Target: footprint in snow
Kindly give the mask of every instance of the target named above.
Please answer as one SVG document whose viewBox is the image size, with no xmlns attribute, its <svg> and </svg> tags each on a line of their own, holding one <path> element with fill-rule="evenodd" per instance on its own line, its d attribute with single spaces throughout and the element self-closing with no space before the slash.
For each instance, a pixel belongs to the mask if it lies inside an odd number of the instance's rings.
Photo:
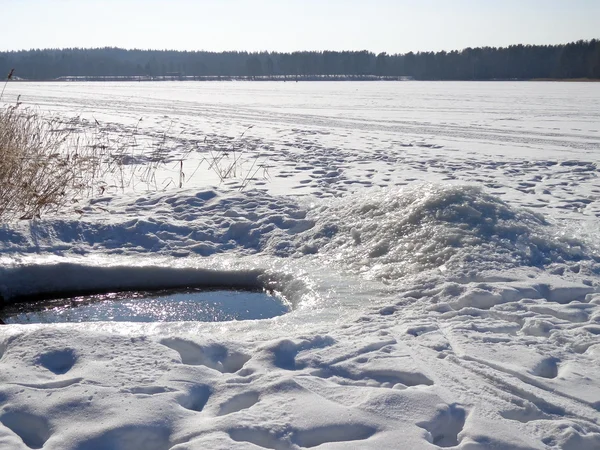
<svg viewBox="0 0 600 450">
<path fill-rule="evenodd" d="M 18 436 L 30 449 L 38 449 L 42 448 L 51 435 L 50 427 L 46 418 L 23 411 L 6 411 L 0 418 L 0 422 Z"/>
<path fill-rule="evenodd" d="M 223 373 L 234 373 L 241 369 L 250 358 L 248 355 L 235 351 L 231 351 L 221 344 L 211 344 L 202 346 L 191 341 L 178 338 L 168 338 L 160 341 L 161 344 L 178 352 L 181 358 L 182 363 L 188 365 L 203 365 L 212 369 L 217 370 Z"/>
<path fill-rule="evenodd" d="M 430 421 L 416 424 L 427 431 L 430 442 L 439 447 L 453 447 L 458 445 L 458 434 L 463 430 L 467 415 L 467 411 L 456 403 L 449 405 L 445 405 L 439 409 L 437 415 Z"/>
<path fill-rule="evenodd" d="M 559 364 L 560 360 L 554 357 L 550 357 L 544 359 L 537 364 L 533 369 L 531 373 L 536 376 L 545 378 L 550 379 L 556 378 L 558 375 Z"/>
<path fill-rule="evenodd" d="M 55 350 L 44 353 L 38 356 L 36 362 L 50 371 L 57 375 L 61 375 L 67 373 L 74 366 L 77 361 L 77 356 L 74 350 L 67 348 L 68 349 Z"/>
<path fill-rule="evenodd" d="M 212 394 L 212 391 L 210 387 L 206 385 L 199 384 L 193 386 L 178 399 L 180 405 L 186 409 L 197 412 L 201 412 L 203 410 Z"/>
</svg>

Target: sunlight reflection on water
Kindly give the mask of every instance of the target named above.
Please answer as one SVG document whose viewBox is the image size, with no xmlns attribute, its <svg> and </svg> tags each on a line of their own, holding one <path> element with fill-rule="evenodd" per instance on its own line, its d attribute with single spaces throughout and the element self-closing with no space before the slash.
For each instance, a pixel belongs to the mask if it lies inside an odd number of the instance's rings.
<svg viewBox="0 0 600 450">
<path fill-rule="evenodd" d="M 215 291 L 192 290 L 188 292 L 165 293 L 160 295 L 136 292 L 115 293 L 38 302 L 18 305 L 2 313 L 3 322 L 16 324 L 37 323 L 113 321 L 142 322 L 165 322 L 188 321 L 217 322 L 223 321 L 267 319 L 287 313 L 290 309 L 286 302 L 265 292 L 219 290 Z"/>
</svg>

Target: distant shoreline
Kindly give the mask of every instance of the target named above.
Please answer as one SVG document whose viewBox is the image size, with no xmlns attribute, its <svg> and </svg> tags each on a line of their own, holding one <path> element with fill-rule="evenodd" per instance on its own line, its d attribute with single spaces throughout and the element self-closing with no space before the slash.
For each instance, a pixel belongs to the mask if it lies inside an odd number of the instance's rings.
<svg viewBox="0 0 600 450">
<path fill-rule="evenodd" d="M 194 51 L 127 49 L 113 47 L 93 48 L 37 49 L 14 51 L 0 51 L 0 76 L 7 73 L 29 80 L 49 80 L 90 81 L 91 77 L 105 81 L 109 78 L 140 81 L 181 79 L 210 81 L 227 79 L 244 80 L 342 81 L 387 79 L 392 80 L 411 78 L 416 80 L 473 81 L 573 81 L 583 79 L 600 79 L 598 60 L 600 49 L 600 38 L 553 45 L 511 45 L 507 47 L 468 47 L 461 50 L 396 54 L 378 53 L 367 50 L 338 50 L 278 52 L 262 51 L 258 52 L 232 51 L 213 52 L 200 50 Z"/>
<path fill-rule="evenodd" d="M 420 80 L 409 77 L 386 77 L 370 76 L 337 75 L 333 76 L 301 76 L 259 77 L 237 76 L 209 76 L 201 77 L 195 76 L 171 77 L 167 76 L 163 77 L 155 77 L 139 76 L 129 77 L 109 76 L 103 77 L 93 76 L 61 77 L 57 79 L 14 79 L 9 81 L 12 82 L 24 83 L 29 82 L 44 83 L 57 82 L 65 83 L 82 82 L 154 82 L 177 81 L 192 81 L 207 82 L 214 81 L 229 82 L 236 81 L 259 82 L 277 81 L 278 82 L 306 82 L 325 81 L 329 82 L 336 81 L 340 82 L 373 81 L 413 81 L 436 82 L 565 82 L 588 83 L 600 82 L 600 79 L 592 78 L 545 78 L 523 79 L 467 79 L 445 80 Z"/>
</svg>

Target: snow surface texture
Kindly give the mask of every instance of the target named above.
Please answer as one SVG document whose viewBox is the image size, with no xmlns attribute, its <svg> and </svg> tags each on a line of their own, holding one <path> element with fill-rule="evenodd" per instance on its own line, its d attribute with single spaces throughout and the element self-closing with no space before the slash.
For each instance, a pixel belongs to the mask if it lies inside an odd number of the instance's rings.
<svg viewBox="0 0 600 450">
<path fill-rule="evenodd" d="M 92 290 L 221 286 L 264 288 L 278 292 L 289 301 L 293 312 L 268 320 L 209 323 L 108 323 L 0 326 L 0 449 L 93 450 L 186 450 L 212 448 L 324 448 L 599 449 L 600 443 L 600 248 L 597 241 L 599 215 L 600 85 L 592 83 L 264 83 L 204 83 L 18 84 L 22 100 L 62 115 L 80 116 L 73 123 L 98 120 L 118 131 L 132 129 L 140 117 L 139 136 L 158 136 L 171 126 L 169 149 L 177 159 L 208 134 L 233 141 L 252 124 L 245 151 L 268 158 L 270 181 L 258 177 L 246 191 L 206 176 L 187 180 L 185 188 L 158 192 L 132 191 L 92 199 L 75 213 L 1 226 L 0 293 L 6 302 L 21 296 Z"/>
</svg>

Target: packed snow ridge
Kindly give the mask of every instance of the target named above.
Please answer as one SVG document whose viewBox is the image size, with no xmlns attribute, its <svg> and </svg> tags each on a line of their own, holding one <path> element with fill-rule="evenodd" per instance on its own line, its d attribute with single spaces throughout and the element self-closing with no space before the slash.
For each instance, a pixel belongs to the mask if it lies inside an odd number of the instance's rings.
<svg viewBox="0 0 600 450">
<path fill-rule="evenodd" d="M 215 322 L 97 322 L 0 325 L 0 449 L 91 450 L 297 449 L 396 448 L 425 449 L 600 449 L 600 249 L 596 238 L 600 213 L 598 163 L 597 86 L 531 83 L 525 92 L 519 83 L 351 83 L 202 85 L 206 93 L 188 92 L 190 85 L 162 83 L 160 93 L 129 83 L 113 83 L 103 91 L 91 84 L 25 86 L 36 102 L 66 111 L 81 108 L 80 119 L 105 118 L 116 130 L 131 127 L 136 115 L 147 114 L 139 131 L 149 137 L 163 129 L 167 114 L 178 114 L 170 149 L 175 157 L 197 138 L 192 130 L 205 126 L 225 137 L 237 136 L 236 122 L 255 126 L 245 151 L 268 156 L 270 181 L 258 176 L 248 188 L 203 179 L 176 190 L 108 193 L 77 206 L 77 212 L 0 226 L 0 294 L 5 303 L 48 296 L 129 290 L 227 287 L 273 291 L 290 304 L 290 313 L 268 319 Z M 127 105 L 116 101 L 126 90 L 138 90 Z M 392 98 L 413 108 L 409 118 Z M 428 97 L 431 89 L 443 95 L 437 103 Z M 466 98 L 482 105 L 475 113 Z"/>
</svg>

